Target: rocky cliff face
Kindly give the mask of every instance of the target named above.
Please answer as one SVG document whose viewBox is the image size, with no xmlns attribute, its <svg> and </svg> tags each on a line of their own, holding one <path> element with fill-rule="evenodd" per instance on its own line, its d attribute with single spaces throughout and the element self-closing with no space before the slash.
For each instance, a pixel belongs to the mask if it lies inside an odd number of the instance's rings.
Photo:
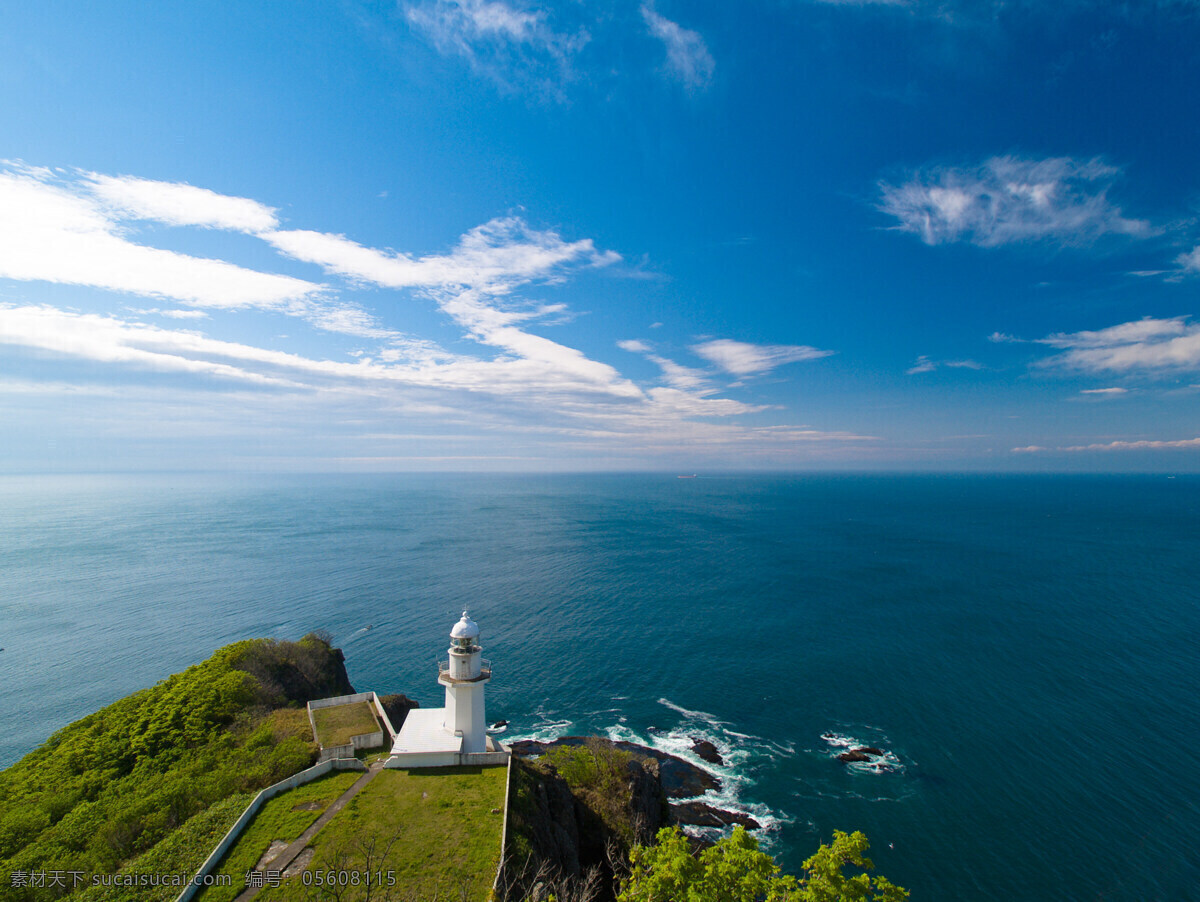
<svg viewBox="0 0 1200 902">
<path fill-rule="evenodd" d="M 673 823 L 719 828 L 738 823 L 752 830 L 760 826 L 745 813 L 722 810 L 695 798 L 721 788 L 720 777 L 688 761 L 646 746 L 578 735 L 549 742 L 519 741 L 510 744 L 515 756 L 510 802 L 505 899 L 538 901 L 552 894 L 560 902 L 613 899 L 617 880 L 624 873 L 631 844 L 651 842 L 660 828 Z"/>
<path fill-rule="evenodd" d="M 668 804 L 658 764 L 654 759 L 637 757 L 602 739 L 579 737 L 577 742 L 542 749 L 537 758 L 515 757 L 510 798 L 509 829 L 503 885 L 505 899 L 540 900 L 553 895 L 560 902 L 583 898 L 613 899 L 616 879 L 622 874 L 632 844 L 649 842 L 668 821 Z"/>
</svg>

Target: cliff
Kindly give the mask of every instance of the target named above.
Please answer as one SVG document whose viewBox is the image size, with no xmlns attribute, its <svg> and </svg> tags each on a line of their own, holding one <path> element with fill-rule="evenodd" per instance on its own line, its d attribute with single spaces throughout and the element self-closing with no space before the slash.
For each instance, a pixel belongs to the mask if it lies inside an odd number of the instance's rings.
<svg viewBox="0 0 1200 902">
<path fill-rule="evenodd" d="M 669 822 L 668 802 L 657 763 L 594 737 L 572 737 L 572 742 L 540 747 L 537 759 L 514 757 L 509 799 L 509 823 L 501 887 L 503 899 L 539 901 L 553 896 L 560 902 L 583 896 L 582 887 L 591 887 L 597 899 L 613 899 L 614 878 L 622 874 L 631 844 L 651 842 L 658 829 Z"/>
<path fill-rule="evenodd" d="M 519 741 L 510 744 L 515 756 L 510 794 L 509 829 L 502 886 L 505 899 L 538 901 L 553 895 L 559 902 L 588 897 L 588 890 L 598 899 L 612 899 L 616 879 L 624 874 L 631 844 L 651 842 L 660 828 L 672 824 L 722 827 L 738 823 L 752 830 L 759 826 L 752 818 L 695 800 L 697 796 L 721 789 L 720 777 L 681 758 L 637 744 L 594 737 L 571 736 L 549 742 Z"/>
</svg>

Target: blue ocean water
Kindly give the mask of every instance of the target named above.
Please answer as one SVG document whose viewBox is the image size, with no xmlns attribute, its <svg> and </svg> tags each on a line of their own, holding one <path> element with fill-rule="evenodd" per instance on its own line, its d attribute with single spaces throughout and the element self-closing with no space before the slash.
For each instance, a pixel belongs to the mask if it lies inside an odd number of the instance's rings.
<svg viewBox="0 0 1200 902">
<path fill-rule="evenodd" d="M 407 475 L 236 478 L 227 476 L 11 477 L 0 481 L 0 763 L 9 764 L 69 721 L 201 659 L 222 644 L 250 636 L 294 637 L 324 627 L 344 649 L 354 685 L 441 704 L 433 665 L 460 610 L 470 608 L 495 669 L 488 716 L 512 721 L 508 737 L 592 731 L 688 754 L 691 736 L 712 739 L 726 756 L 724 801 L 763 820 L 765 843 L 791 871 L 835 828 L 867 832 L 878 869 L 922 899 L 1200 899 L 1200 591 L 1197 587 L 1200 477 L 804 475 L 682 479 L 660 475 L 578 476 Z M 836 752 L 856 743 L 882 746 L 889 756 L 875 768 L 841 764 Z"/>
</svg>

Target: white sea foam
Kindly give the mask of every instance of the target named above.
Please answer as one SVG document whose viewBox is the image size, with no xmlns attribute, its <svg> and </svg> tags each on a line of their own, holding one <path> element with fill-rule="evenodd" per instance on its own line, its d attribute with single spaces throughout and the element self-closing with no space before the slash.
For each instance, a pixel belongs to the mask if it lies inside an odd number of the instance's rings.
<svg viewBox="0 0 1200 902">
<path fill-rule="evenodd" d="M 717 719 L 716 716 L 707 712 L 691 710 L 676 704 L 665 698 L 658 698 L 658 703 L 675 711 L 687 717 L 707 721 L 711 723 L 724 725 L 726 723 Z"/>
<path fill-rule="evenodd" d="M 846 762 L 848 770 L 855 773 L 868 774 L 903 773 L 906 768 L 898 755 L 892 750 L 887 748 L 887 737 L 880 728 L 863 725 L 864 729 L 876 735 L 865 741 L 848 734 L 831 730 L 821 734 L 821 738 L 829 748 L 827 752 L 829 757 L 836 757 L 845 750 L 854 748 L 871 747 L 881 748 L 884 753 L 880 756 L 872 756 L 870 760 L 859 762 Z"/>
<path fill-rule="evenodd" d="M 658 703 L 679 715 L 677 724 L 661 726 L 647 725 L 639 730 L 631 726 L 622 708 L 606 708 L 589 712 L 576 721 L 541 706 L 532 712 L 532 722 L 528 729 L 510 736 L 509 743 L 527 739 L 546 743 L 581 728 L 602 735 L 615 742 L 628 742 L 675 756 L 717 777 L 722 787 L 683 801 L 696 801 L 751 817 L 761 825 L 759 833 L 769 844 L 771 835 L 790 820 L 765 804 L 746 799 L 755 782 L 754 773 L 780 756 L 794 754 L 794 746 L 735 730 L 711 713 L 687 708 L 662 697 Z M 692 749 L 697 739 L 712 742 L 724 764 L 718 765 L 700 758 Z M 687 833 L 712 839 L 728 832 L 730 828 L 687 827 Z M 609 726 L 597 729 L 591 725 L 605 723 Z"/>
</svg>

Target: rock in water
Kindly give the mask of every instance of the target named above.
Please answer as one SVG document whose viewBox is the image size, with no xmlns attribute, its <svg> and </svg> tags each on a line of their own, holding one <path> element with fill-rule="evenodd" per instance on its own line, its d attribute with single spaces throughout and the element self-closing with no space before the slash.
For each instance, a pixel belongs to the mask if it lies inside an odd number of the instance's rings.
<svg viewBox="0 0 1200 902">
<path fill-rule="evenodd" d="M 712 742 L 696 737 L 691 737 L 693 741 L 692 750 L 696 755 L 707 762 L 722 766 L 724 765 L 723 759 L 716 747 Z"/>
<path fill-rule="evenodd" d="M 707 827 L 722 827 L 737 824 L 749 829 L 758 829 L 762 826 L 752 817 L 743 813 L 719 809 L 700 801 L 691 801 L 671 804 L 671 813 L 676 822 L 683 825 Z"/>
<path fill-rule="evenodd" d="M 883 750 L 873 747 L 857 747 L 849 750 L 838 755 L 838 760 L 845 762 L 865 762 L 869 761 L 874 757 L 880 757 L 885 754 Z"/>
<path fill-rule="evenodd" d="M 406 718 L 408 711 L 419 707 L 419 703 L 402 694 L 392 694 L 379 697 L 380 702 L 394 729 L 399 732 Z"/>
</svg>

